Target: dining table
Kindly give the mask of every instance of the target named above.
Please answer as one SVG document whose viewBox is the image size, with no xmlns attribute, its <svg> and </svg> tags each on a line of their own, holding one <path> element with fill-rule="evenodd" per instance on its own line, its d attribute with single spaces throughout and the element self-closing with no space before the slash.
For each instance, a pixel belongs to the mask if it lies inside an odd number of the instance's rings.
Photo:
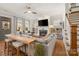
<svg viewBox="0 0 79 59">
<path fill-rule="evenodd" d="M 4 35 L 10 40 L 14 40 L 24 43 L 22 44 L 26 44 L 28 46 L 27 53 L 28 55 L 32 55 L 30 53 L 30 47 L 31 43 L 33 43 L 36 39 L 36 37 L 29 36 L 25 36 L 13 34 L 6 34 L 8 35 Z"/>
</svg>

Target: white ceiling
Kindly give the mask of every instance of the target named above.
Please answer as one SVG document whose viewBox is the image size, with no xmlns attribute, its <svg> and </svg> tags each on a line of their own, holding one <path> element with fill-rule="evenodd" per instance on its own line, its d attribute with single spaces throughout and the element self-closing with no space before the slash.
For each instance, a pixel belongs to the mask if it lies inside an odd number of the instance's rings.
<svg viewBox="0 0 79 59">
<path fill-rule="evenodd" d="M 25 6 L 30 4 L 27 3 L 0 3 L 0 9 L 2 9 L 6 10 L 11 13 L 17 15 L 18 15 L 25 18 L 35 18 L 46 15 L 47 16 L 52 16 L 59 15 L 63 15 L 65 12 L 65 4 L 63 3 L 30 3 L 31 8 L 32 6 L 33 11 L 35 11 L 39 14 L 33 15 L 35 14 L 24 14 L 24 12 L 28 9 L 24 8 L 27 7 Z"/>
</svg>

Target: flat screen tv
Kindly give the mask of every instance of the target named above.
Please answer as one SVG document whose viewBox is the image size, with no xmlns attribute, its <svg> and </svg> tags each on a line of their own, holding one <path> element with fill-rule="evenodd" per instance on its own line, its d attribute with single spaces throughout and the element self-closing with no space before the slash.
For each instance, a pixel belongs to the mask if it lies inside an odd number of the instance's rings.
<svg viewBox="0 0 79 59">
<path fill-rule="evenodd" d="M 48 26 L 48 19 L 43 19 L 45 20 L 39 20 L 38 22 L 38 26 Z"/>
</svg>

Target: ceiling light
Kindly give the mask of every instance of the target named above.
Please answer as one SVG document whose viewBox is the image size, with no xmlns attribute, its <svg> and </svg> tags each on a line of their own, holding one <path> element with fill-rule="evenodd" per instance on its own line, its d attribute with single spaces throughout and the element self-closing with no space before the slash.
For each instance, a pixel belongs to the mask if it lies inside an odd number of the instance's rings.
<svg viewBox="0 0 79 59">
<path fill-rule="evenodd" d="M 33 11 L 28 11 L 28 13 L 31 13 Z"/>
</svg>

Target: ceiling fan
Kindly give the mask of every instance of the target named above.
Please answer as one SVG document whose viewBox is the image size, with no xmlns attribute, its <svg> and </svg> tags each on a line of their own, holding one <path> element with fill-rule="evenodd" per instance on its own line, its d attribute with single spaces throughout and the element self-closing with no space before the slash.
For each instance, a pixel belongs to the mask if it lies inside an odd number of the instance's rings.
<svg viewBox="0 0 79 59">
<path fill-rule="evenodd" d="M 29 5 L 28 7 L 26 4 L 26 12 L 25 10 L 24 14 L 28 13 L 37 14 L 37 12 L 33 10 L 31 6 Z"/>
</svg>

